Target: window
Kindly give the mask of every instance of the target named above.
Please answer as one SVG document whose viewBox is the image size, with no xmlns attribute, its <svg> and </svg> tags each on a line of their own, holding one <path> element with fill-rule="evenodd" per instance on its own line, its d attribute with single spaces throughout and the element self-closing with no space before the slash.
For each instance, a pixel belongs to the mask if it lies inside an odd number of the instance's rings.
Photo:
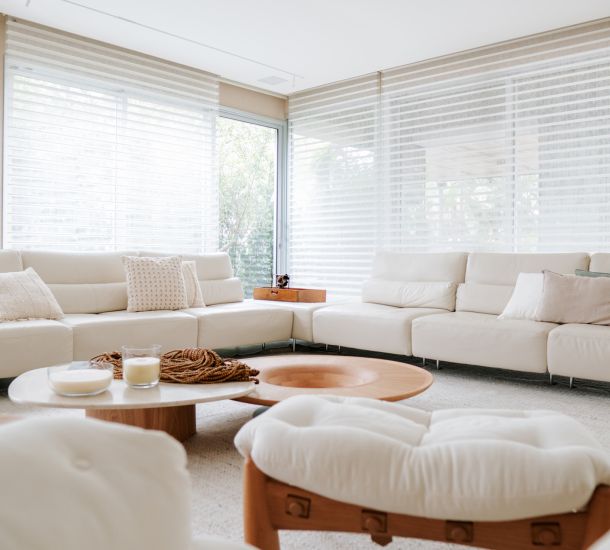
<svg viewBox="0 0 610 550">
<path fill-rule="evenodd" d="M 195 253 L 217 250 L 219 238 L 218 190 L 216 166 L 217 81 L 208 75 L 101 44 L 24 23 L 9 21 L 7 30 L 4 197 L 3 206 L 3 241 L 6 248 L 36 248 L 78 250 L 148 249 Z"/>
<path fill-rule="evenodd" d="M 289 269 L 296 284 L 323 286 L 337 293 L 358 294 L 376 248 L 410 251 L 455 250 L 522 251 L 610 251 L 610 18 L 595 22 L 383 72 L 296 94 L 289 101 L 290 136 Z"/>
<path fill-rule="evenodd" d="M 220 213 L 219 236 L 220 250 L 226 251 L 230 255 L 236 274 L 242 281 L 246 296 L 250 297 L 255 286 L 270 286 L 274 273 L 274 239 L 276 223 L 276 204 L 278 164 L 277 158 L 281 125 L 225 111 L 217 120 L 218 137 Z"/>
</svg>

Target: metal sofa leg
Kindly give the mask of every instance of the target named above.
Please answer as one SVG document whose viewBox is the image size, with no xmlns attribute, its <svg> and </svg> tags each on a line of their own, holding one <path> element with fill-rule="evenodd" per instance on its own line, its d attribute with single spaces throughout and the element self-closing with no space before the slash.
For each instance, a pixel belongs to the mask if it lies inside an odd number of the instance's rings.
<svg viewBox="0 0 610 550">
<path fill-rule="evenodd" d="M 440 368 L 440 360 L 437 359 L 436 362 L 436 370 L 440 370 L 441 366 Z"/>
<path fill-rule="evenodd" d="M 426 365 L 426 360 L 427 362 L 426 358 L 422 358 L 422 367 L 425 367 Z"/>
<path fill-rule="evenodd" d="M 549 373 L 549 384 L 552 385 L 553 385 L 553 374 L 551 373 Z"/>
<path fill-rule="evenodd" d="M 291 341 L 292 339 L 292 352 L 294 353 L 296 350 L 296 339 L 292 338 Z"/>
<path fill-rule="evenodd" d="M 325 351 L 328 352 L 329 345 L 327 344 L 325 344 Z"/>
<path fill-rule="evenodd" d="M 261 345 L 261 350 L 264 351 L 266 350 L 266 345 L 267 344 L 263 343 Z"/>
<path fill-rule="evenodd" d="M 571 377 L 569 379 L 569 387 L 571 390 L 574 386 L 574 379 L 575 378 Z"/>
</svg>

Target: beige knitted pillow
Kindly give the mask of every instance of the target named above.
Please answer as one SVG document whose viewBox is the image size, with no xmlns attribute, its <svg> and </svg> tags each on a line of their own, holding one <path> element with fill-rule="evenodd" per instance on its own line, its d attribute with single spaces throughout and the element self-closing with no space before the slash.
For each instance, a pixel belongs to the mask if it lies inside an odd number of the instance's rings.
<svg viewBox="0 0 610 550">
<path fill-rule="evenodd" d="M 187 296 L 182 268 L 182 261 L 179 256 L 165 257 L 145 257 L 123 256 L 123 262 L 126 274 L 127 284 L 128 305 L 127 310 L 131 312 L 161 310 L 173 310 L 188 308 Z"/>
<path fill-rule="evenodd" d="M 544 271 L 543 288 L 542 295 L 536 315 L 537 320 L 558 323 L 570 323 L 610 325 L 610 278 L 602 277 L 598 278 L 582 277 L 571 275 L 563 275 L 548 271 Z"/>
<path fill-rule="evenodd" d="M 182 271 L 184 279 L 187 298 L 188 307 L 203 307 L 206 305 L 203 299 L 201 287 L 197 275 L 196 261 L 182 261 Z"/>
<path fill-rule="evenodd" d="M 0 273 L 0 321 L 11 321 L 33 319 L 58 319 L 63 318 L 63 311 L 49 288 L 31 266 L 24 271 L 18 272 Z"/>
</svg>

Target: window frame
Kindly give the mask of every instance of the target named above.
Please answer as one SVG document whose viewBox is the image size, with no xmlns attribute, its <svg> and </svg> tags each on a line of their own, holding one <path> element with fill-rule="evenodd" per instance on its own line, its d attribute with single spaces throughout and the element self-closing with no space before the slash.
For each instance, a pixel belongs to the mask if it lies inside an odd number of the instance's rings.
<svg viewBox="0 0 610 550">
<path fill-rule="evenodd" d="M 270 128 L 277 131 L 276 171 L 274 219 L 273 268 L 275 274 L 285 273 L 287 266 L 287 168 L 288 142 L 288 125 L 286 120 L 277 119 L 220 105 L 216 116 Z"/>
</svg>

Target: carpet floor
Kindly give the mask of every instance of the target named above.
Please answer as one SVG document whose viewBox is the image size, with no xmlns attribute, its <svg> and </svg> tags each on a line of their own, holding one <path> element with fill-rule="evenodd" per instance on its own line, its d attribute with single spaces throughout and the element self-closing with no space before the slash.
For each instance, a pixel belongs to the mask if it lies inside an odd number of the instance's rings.
<svg viewBox="0 0 610 550">
<path fill-rule="evenodd" d="M 471 407 L 521 409 L 547 409 L 567 412 L 587 426 L 610 453 L 610 384 L 578 381 L 575 388 L 569 389 L 566 379 L 560 379 L 552 387 L 544 376 L 457 365 L 444 365 L 440 371 L 432 370 L 436 380 L 429 390 L 405 402 L 409 405 L 428 410 Z M 236 540 L 242 539 L 241 476 L 242 460 L 233 445 L 233 438 L 241 426 L 250 419 L 256 407 L 232 401 L 197 405 L 197 434 L 186 443 L 193 488 L 193 534 L 213 534 Z M 381 548 L 362 535 L 353 535 L 313 532 L 286 532 L 281 534 L 282 550 L 312 549 L 329 550 Z M 82 415 L 81 411 L 42 409 L 11 404 L 4 389 L 0 394 L 0 413 L 27 415 Z M 387 548 L 397 549 L 449 549 L 451 545 L 415 540 L 395 539 Z"/>
</svg>

